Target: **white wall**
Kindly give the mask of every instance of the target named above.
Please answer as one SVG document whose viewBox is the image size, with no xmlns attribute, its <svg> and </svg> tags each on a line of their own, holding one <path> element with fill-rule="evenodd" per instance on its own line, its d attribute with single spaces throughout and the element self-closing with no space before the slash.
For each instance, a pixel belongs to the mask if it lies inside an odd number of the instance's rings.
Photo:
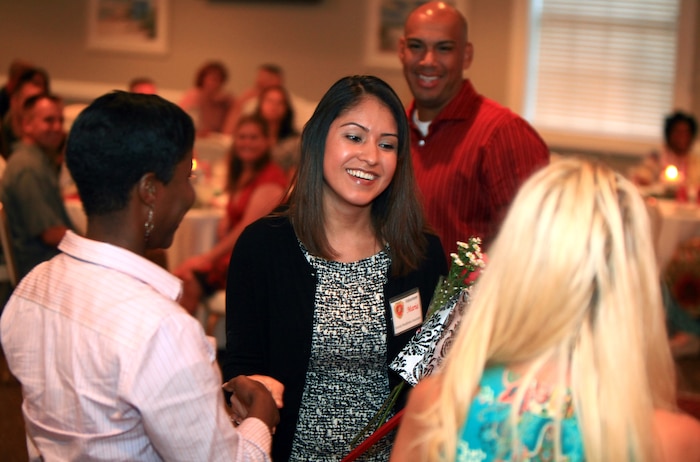
<svg viewBox="0 0 700 462">
<path fill-rule="evenodd" d="M 57 81 L 88 81 L 123 87 L 133 76 L 144 75 L 154 78 L 162 89 L 183 90 L 191 85 L 196 68 L 204 61 L 210 59 L 220 59 L 230 68 L 229 88 L 238 93 L 251 85 L 257 65 L 267 62 L 279 63 L 286 71 L 288 85 L 293 92 L 308 99 L 318 100 L 334 81 L 347 74 L 372 73 L 388 81 L 405 101 L 411 98 L 399 68 L 368 67 L 364 62 L 365 37 L 367 33 L 368 13 L 372 0 L 321 0 L 311 4 L 247 0 L 225 2 L 205 0 L 169 0 L 170 16 L 169 52 L 163 56 L 87 50 L 85 46 L 87 0 L 0 0 L 0 43 L 5 44 L 0 51 L 0 73 L 6 69 L 13 58 L 22 57 L 45 67 Z M 505 104 L 509 38 L 508 25 L 511 0 L 470 0 L 471 23 L 470 38 L 476 43 L 477 55 L 472 76 L 481 91 Z"/>
</svg>

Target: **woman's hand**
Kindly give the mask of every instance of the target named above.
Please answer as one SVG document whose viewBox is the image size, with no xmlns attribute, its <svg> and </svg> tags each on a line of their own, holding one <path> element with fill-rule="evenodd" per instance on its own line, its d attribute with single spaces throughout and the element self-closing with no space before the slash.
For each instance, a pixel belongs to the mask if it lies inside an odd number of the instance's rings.
<svg viewBox="0 0 700 462">
<path fill-rule="evenodd" d="M 284 386 L 282 383 L 271 377 L 263 375 L 251 375 L 247 377 L 263 384 L 270 392 L 278 409 L 283 407 L 283 402 Z"/>
<path fill-rule="evenodd" d="M 268 426 L 273 434 L 276 426 L 279 421 L 279 414 L 276 403 L 270 391 L 261 381 L 252 379 L 241 375 L 225 383 L 222 387 L 225 390 L 232 393 L 231 400 L 231 405 L 234 422 L 239 423 L 246 418 L 251 417 L 259 418 Z M 283 387 L 280 383 L 273 379 L 268 378 L 278 384 Z"/>
</svg>

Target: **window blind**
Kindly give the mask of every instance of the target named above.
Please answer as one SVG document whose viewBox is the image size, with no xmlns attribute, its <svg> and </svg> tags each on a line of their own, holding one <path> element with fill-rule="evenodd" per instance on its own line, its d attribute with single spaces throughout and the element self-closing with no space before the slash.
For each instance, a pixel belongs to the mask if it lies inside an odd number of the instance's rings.
<svg viewBox="0 0 700 462">
<path fill-rule="evenodd" d="M 526 107 L 526 115 L 539 129 L 629 137 L 656 137 L 660 131 L 663 116 L 673 107 L 679 0 L 532 0 L 532 44 L 528 73 L 529 77 Z"/>
</svg>

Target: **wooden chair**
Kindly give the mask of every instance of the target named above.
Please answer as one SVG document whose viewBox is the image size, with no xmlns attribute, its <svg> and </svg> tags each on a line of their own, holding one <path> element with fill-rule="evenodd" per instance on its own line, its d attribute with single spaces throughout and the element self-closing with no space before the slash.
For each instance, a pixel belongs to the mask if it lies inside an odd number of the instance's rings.
<svg viewBox="0 0 700 462">
<path fill-rule="evenodd" d="M 17 287 L 18 279 L 18 273 L 16 261 L 12 244 L 12 239 L 8 219 L 4 206 L 0 201 L 0 243 L 2 251 L 3 260 L 0 264 L 0 282 L 8 282 L 11 288 Z"/>
</svg>

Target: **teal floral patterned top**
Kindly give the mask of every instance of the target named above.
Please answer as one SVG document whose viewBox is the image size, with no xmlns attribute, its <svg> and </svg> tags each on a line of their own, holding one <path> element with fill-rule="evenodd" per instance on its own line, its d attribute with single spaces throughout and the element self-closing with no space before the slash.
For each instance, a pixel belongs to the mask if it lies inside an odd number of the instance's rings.
<svg viewBox="0 0 700 462">
<path fill-rule="evenodd" d="M 466 422 L 462 430 L 457 449 L 456 462 L 496 462 L 513 460 L 509 417 L 518 386 L 518 376 L 502 367 L 494 367 L 485 370 L 481 380 L 479 392 L 471 404 Z M 556 456 L 553 441 L 554 431 L 553 408 L 560 400 L 550 385 L 536 382 L 524 396 L 522 409 L 519 413 L 518 424 L 519 449 L 522 461 L 554 461 Z M 565 461 L 580 462 L 585 460 L 582 438 L 574 411 L 570 391 L 566 388 L 563 402 L 564 408 L 561 430 L 561 448 Z"/>
</svg>

